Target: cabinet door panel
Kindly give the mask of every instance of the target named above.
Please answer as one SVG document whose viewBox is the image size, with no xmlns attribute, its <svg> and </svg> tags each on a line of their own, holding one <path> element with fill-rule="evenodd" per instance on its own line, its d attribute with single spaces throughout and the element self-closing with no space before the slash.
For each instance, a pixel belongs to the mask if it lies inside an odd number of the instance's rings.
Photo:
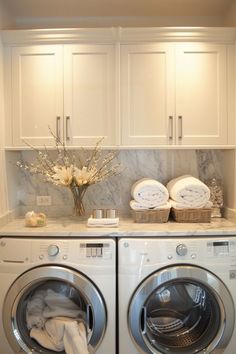
<svg viewBox="0 0 236 354">
<path fill-rule="evenodd" d="M 182 44 L 176 45 L 176 115 L 179 122 L 177 125 L 177 143 L 194 145 L 227 144 L 227 105 L 226 94 L 227 90 L 226 75 L 226 50 L 225 46 L 201 43 L 203 44 Z"/>
<path fill-rule="evenodd" d="M 65 67 L 64 76 L 65 84 L 64 88 L 65 106 L 65 116 L 69 117 L 65 128 L 67 144 L 78 145 L 93 145 L 97 138 L 103 136 L 105 139 L 105 145 L 114 144 L 115 138 L 115 132 L 114 89 L 114 77 L 115 73 L 114 62 L 114 47 L 110 45 L 69 45 L 65 47 Z"/>
<path fill-rule="evenodd" d="M 171 136 L 169 142 L 168 129 L 174 127 L 168 127 L 169 122 L 167 117 L 173 115 L 174 105 L 173 82 L 173 48 L 167 44 L 150 44 L 148 45 L 124 45 L 121 49 L 121 77 L 122 129 L 122 140 L 123 144 L 147 144 L 149 145 L 166 144 L 171 141 Z"/>
<path fill-rule="evenodd" d="M 12 49 L 12 111 L 13 145 L 24 145 L 22 140 L 25 140 L 31 144 L 36 145 L 42 145 L 44 144 L 51 145 L 55 143 L 49 131 L 49 127 L 55 132 L 62 132 L 63 96 L 62 84 L 63 80 L 62 69 L 62 46 L 33 46 L 31 47 L 17 47 Z"/>
</svg>

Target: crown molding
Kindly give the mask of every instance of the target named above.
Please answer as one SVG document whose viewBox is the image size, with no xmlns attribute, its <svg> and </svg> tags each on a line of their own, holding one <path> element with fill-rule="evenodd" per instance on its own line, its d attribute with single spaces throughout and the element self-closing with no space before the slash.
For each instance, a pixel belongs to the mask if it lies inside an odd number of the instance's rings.
<svg viewBox="0 0 236 354">
<path fill-rule="evenodd" d="M 111 26 L 110 28 L 89 28 L 67 29 L 69 28 L 61 29 L 47 29 L 25 30 L 4 30 L 1 32 L 3 44 L 11 45 L 36 44 L 55 44 L 62 43 L 60 44 L 71 43 L 87 43 L 91 42 L 106 43 L 114 43 L 117 37 L 117 30 Z"/>
<path fill-rule="evenodd" d="M 22 30 L 5 30 L 1 31 L 1 35 L 3 43 L 9 46 L 29 44 L 55 44 L 59 43 L 63 44 L 72 43 L 110 43 L 119 42 L 123 43 L 146 42 L 158 42 L 163 41 L 168 42 L 183 42 L 187 41 L 196 42 L 198 41 L 231 44 L 236 42 L 236 28 L 224 27 L 149 27 L 151 28 L 143 27 L 128 28 L 120 27 L 108 27 L 106 28 L 82 28 L 72 29 L 68 28 L 62 29 L 44 29 Z"/>
<path fill-rule="evenodd" d="M 120 38 L 121 42 L 139 42 L 143 41 L 147 42 L 154 41 L 158 41 L 182 42 L 189 41 L 193 42 L 202 41 L 230 44 L 235 43 L 236 39 L 236 28 L 216 27 L 161 27 L 157 28 L 153 27 L 154 28 L 120 28 Z"/>
</svg>

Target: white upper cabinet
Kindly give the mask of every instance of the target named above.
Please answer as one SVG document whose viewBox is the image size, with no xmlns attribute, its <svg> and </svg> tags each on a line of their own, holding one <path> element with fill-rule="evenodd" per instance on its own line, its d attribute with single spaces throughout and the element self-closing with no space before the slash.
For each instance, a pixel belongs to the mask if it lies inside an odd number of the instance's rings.
<svg viewBox="0 0 236 354">
<path fill-rule="evenodd" d="M 11 79 L 12 85 L 11 100 L 13 145 L 17 146 L 24 145 L 23 140 L 34 145 L 53 145 L 53 139 L 49 131 L 49 127 L 55 132 L 62 132 L 63 96 L 63 82 L 62 59 L 62 46 L 46 45 L 43 46 L 12 47 L 12 54 Z"/>
<path fill-rule="evenodd" d="M 123 45 L 121 49 L 121 106 L 122 128 L 122 143 L 126 145 L 145 145 L 166 144 L 173 141 L 173 126 L 174 94 L 173 45 L 162 43 L 164 44 L 145 44 Z"/>
<path fill-rule="evenodd" d="M 93 145 L 98 136 L 103 137 L 105 145 L 114 145 L 115 139 L 115 126 L 114 122 L 115 116 L 115 84 L 114 80 L 115 74 L 115 68 L 114 47 L 110 45 L 66 45 L 64 48 L 64 103 L 65 125 L 64 130 L 65 134 L 64 139 L 68 145 Z"/>
<path fill-rule="evenodd" d="M 35 146 L 52 145 L 54 141 L 49 131 L 48 127 L 68 146 L 93 146 L 99 137 L 105 137 L 104 146 L 141 147 L 189 148 L 202 147 L 228 148 L 236 143 L 235 102 L 235 46 L 236 30 L 231 28 L 119 28 L 30 30 L 2 31 L 1 35 L 5 48 L 5 82 L 6 146 L 25 148 L 24 140 Z"/>
<path fill-rule="evenodd" d="M 12 48 L 12 90 L 11 94 L 13 146 L 19 146 L 24 145 L 23 140 L 34 145 L 53 145 L 53 139 L 49 131 L 48 126 L 63 141 L 68 145 L 77 146 L 86 146 L 93 145 L 99 137 L 104 137 L 104 145 L 115 145 L 115 125 L 113 121 L 115 114 L 115 90 L 114 86 L 115 68 L 114 45 L 107 44 L 103 45 L 96 44 L 92 45 L 81 44 L 73 45 L 43 45 Z"/>
<path fill-rule="evenodd" d="M 226 46 L 221 44 L 217 45 L 204 43 L 200 44 L 176 43 L 142 44 L 123 44 L 121 50 L 121 63 L 122 143 L 126 145 L 213 145 L 227 144 L 227 69 Z"/>
<path fill-rule="evenodd" d="M 226 45 L 203 44 L 176 44 L 176 105 L 175 109 L 176 129 L 176 143 L 190 145 L 214 145 L 227 144 L 227 68 Z"/>
</svg>

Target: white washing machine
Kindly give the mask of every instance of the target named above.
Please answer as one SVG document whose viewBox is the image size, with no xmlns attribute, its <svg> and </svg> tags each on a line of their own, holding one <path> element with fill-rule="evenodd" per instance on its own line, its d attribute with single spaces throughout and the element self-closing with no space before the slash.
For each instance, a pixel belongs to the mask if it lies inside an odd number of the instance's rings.
<svg viewBox="0 0 236 354">
<path fill-rule="evenodd" d="M 0 330 L 0 354 L 27 353 L 55 354 L 56 352 L 43 347 L 30 337 L 26 321 L 26 307 L 28 302 L 37 291 L 46 291 L 50 289 L 55 292 L 62 293 L 76 303 L 84 314 L 87 329 L 88 347 L 90 353 L 103 354 L 116 354 L 116 335 L 115 331 L 116 321 L 116 258 L 116 252 L 115 241 L 111 239 L 66 239 L 18 238 L 2 237 L 0 241 L 0 277 L 1 281 L 0 294 L 0 309 L 1 313 Z"/>
<path fill-rule="evenodd" d="M 181 239 L 173 238 L 128 238 L 120 239 L 118 244 L 119 264 L 118 276 L 119 298 L 119 354 L 193 354 L 197 353 L 232 354 L 236 352 L 235 308 L 236 298 L 236 236 L 222 237 L 215 238 L 203 237 L 185 238 Z"/>
</svg>

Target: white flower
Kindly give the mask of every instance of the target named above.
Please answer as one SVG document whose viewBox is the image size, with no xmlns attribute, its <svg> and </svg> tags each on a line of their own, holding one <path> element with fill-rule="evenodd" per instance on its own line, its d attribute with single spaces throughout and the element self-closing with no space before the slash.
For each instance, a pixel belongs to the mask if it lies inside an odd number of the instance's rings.
<svg viewBox="0 0 236 354">
<path fill-rule="evenodd" d="M 97 170 L 95 167 L 93 167 L 89 169 L 85 166 L 80 169 L 75 167 L 74 172 L 74 177 L 77 185 L 80 186 L 86 184 L 91 184 L 96 182 L 97 180 L 95 176 L 96 176 Z"/>
<path fill-rule="evenodd" d="M 69 186 L 71 184 L 73 177 L 73 166 L 71 165 L 70 167 L 60 166 L 54 166 L 54 168 L 55 174 L 52 175 L 52 179 L 58 182 L 58 184 L 65 186 Z"/>
<path fill-rule="evenodd" d="M 99 139 L 94 147 L 91 151 L 87 151 L 82 147 L 80 152 L 71 153 L 55 134 L 48 128 L 55 142 L 56 153 L 56 157 L 53 158 L 48 152 L 47 148 L 43 151 L 38 150 L 25 141 L 25 143 L 33 149 L 37 154 L 36 162 L 32 163 L 27 163 L 20 161 L 17 162 L 18 167 L 22 168 L 29 173 L 38 175 L 42 177 L 43 181 L 53 183 L 54 185 L 67 187 L 72 189 L 76 186 L 88 186 L 102 181 L 121 172 L 119 162 L 114 166 L 113 161 L 116 157 L 116 152 L 104 153 L 102 150 L 101 144 L 104 138 Z M 85 187 L 80 189 L 85 190 Z"/>
</svg>

